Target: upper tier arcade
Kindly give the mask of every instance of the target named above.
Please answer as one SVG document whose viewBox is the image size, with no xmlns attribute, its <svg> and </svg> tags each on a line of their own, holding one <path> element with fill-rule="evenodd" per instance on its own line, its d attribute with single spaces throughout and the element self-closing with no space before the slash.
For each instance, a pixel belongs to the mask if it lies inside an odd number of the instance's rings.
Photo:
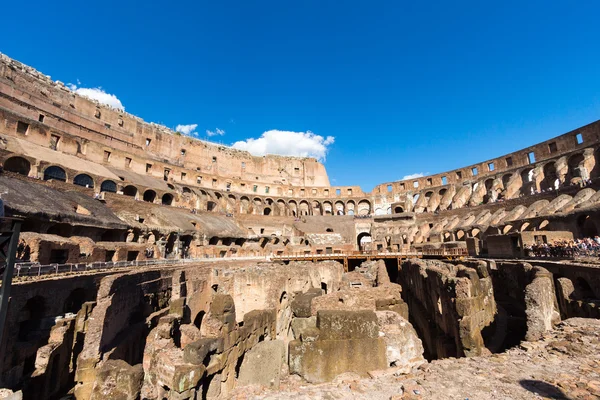
<svg viewBox="0 0 600 400">
<path fill-rule="evenodd" d="M 149 202 L 216 212 L 285 216 L 320 215 L 427 213 L 493 203 L 582 183 L 600 176 L 598 149 L 600 137 L 600 122 L 595 122 L 560 136 L 510 154 L 456 170 L 415 179 L 380 184 L 370 193 L 364 193 L 359 186 L 331 186 L 324 166 L 315 159 L 272 155 L 257 157 L 247 152 L 181 135 L 157 124 L 147 123 L 136 117 L 75 94 L 66 86 L 0 53 L 0 159 L 5 169 L 35 178 L 59 180 L 93 188 L 98 192 L 116 192 Z"/>
</svg>

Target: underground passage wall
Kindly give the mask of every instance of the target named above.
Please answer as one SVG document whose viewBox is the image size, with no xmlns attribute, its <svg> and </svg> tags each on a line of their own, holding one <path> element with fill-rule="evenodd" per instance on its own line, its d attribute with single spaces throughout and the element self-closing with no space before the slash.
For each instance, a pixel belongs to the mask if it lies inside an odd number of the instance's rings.
<svg viewBox="0 0 600 400">
<path fill-rule="evenodd" d="M 480 355 L 501 352 L 526 340 L 538 340 L 560 320 L 559 306 L 552 274 L 546 269 L 521 262 L 469 261 L 457 261 L 453 264 L 432 260 L 413 260 L 402 261 L 398 277 L 403 289 L 402 295 L 409 307 L 410 319 L 423 341 L 426 356 L 430 359 Z"/>
</svg>

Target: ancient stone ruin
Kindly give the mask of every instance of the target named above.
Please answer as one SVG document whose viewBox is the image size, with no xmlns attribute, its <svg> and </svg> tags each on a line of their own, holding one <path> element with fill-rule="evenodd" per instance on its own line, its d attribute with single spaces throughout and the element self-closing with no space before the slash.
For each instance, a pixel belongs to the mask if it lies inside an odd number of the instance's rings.
<svg viewBox="0 0 600 400">
<path fill-rule="evenodd" d="M 20 236 L 7 316 L 0 335 L 0 399 L 161 399 L 300 398 L 428 399 L 555 398 L 590 399 L 600 397 L 600 265 L 598 261 L 600 206 L 600 121 L 504 156 L 440 174 L 378 185 L 370 194 L 355 186 L 331 186 L 324 166 L 315 159 L 269 155 L 257 158 L 246 152 L 184 136 L 76 94 L 32 68 L 0 54 L 0 188 L 6 217 L 0 225 L 20 223 Z M 566 243 L 578 240 L 576 250 Z"/>
</svg>

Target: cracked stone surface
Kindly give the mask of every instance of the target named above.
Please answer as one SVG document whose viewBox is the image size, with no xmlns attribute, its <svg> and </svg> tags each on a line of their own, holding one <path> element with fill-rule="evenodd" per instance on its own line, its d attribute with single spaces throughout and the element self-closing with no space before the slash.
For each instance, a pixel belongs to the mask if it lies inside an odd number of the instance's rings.
<svg viewBox="0 0 600 400">
<path fill-rule="evenodd" d="M 553 330 L 545 334 L 542 339 L 534 342 L 522 342 L 520 346 L 510 349 L 504 353 L 476 357 L 438 360 L 424 364 L 409 374 L 394 376 L 394 369 L 371 372 L 371 378 L 361 379 L 357 376 L 349 375 L 340 376 L 333 382 L 326 384 L 310 385 L 293 376 L 282 382 L 281 389 L 277 392 L 255 387 L 245 387 L 234 392 L 231 398 L 271 400 L 288 399 L 366 399 L 370 400 L 425 399 L 500 399 L 504 400 L 545 399 L 590 400 L 600 399 L 600 320 L 573 318 L 562 322 Z"/>
</svg>

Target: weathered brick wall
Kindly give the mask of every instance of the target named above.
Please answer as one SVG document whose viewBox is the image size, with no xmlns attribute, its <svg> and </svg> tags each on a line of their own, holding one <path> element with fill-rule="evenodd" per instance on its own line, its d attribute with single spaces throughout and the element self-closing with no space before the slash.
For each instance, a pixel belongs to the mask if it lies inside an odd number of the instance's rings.
<svg viewBox="0 0 600 400">
<path fill-rule="evenodd" d="M 420 260 L 412 259 L 402 263 L 399 275 L 399 280 L 403 288 L 403 298 L 408 304 L 411 311 L 411 320 L 424 342 L 425 348 L 431 358 L 455 356 L 471 356 L 485 354 L 489 351 L 485 346 L 481 331 L 493 322 L 496 309 L 492 280 L 485 265 L 478 265 L 474 268 L 453 265 L 431 260 Z"/>
</svg>

